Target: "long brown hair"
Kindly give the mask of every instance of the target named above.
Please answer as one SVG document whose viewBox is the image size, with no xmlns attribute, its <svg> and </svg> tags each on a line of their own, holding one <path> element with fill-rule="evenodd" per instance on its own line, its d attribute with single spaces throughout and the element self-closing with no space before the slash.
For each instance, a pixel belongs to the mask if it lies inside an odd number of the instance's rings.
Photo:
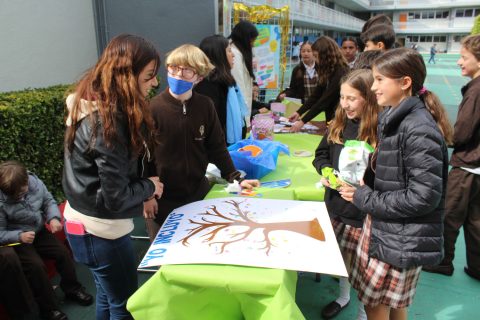
<svg viewBox="0 0 480 320">
<path fill-rule="evenodd" d="M 412 82 L 410 95 L 417 95 L 423 102 L 428 110 L 432 115 L 445 139 L 447 144 L 451 144 L 453 140 L 453 129 L 449 121 L 444 107 L 436 94 L 424 88 L 424 83 L 426 76 L 426 67 L 423 58 L 417 51 L 407 48 L 400 48 L 387 51 L 373 62 L 373 67 L 378 72 L 387 78 L 396 79 L 400 79 L 407 76 L 411 78 Z"/>
<path fill-rule="evenodd" d="M 348 68 L 348 64 L 336 42 L 331 38 L 327 36 L 321 36 L 314 42 L 312 46 L 312 50 L 318 52 L 318 68 L 320 71 L 318 75 L 319 77 L 319 84 L 324 85 L 327 83 L 331 75 L 339 68 Z"/>
<path fill-rule="evenodd" d="M 341 85 L 346 84 L 359 91 L 365 102 L 360 118 L 360 125 L 357 139 L 366 142 L 375 147 L 377 142 L 377 127 L 378 115 L 382 108 L 377 103 L 375 95 L 371 89 L 374 80 L 372 74 L 371 70 L 365 69 L 358 69 L 360 70 L 355 70 L 346 75 L 341 81 Z M 327 140 L 330 143 L 343 144 L 344 142 L 342 136 L 348 119 L 345 110 L 340 106 L 338 106 L 335 113 L 335 117 L 329 127 L 329 134 Z"/>
<path fill-rule="evenodd" d="M 65 141 L 67 148 L 72 151 L 78 122 L 82 111 L 90 115 L 90 121 L 95 122 L 93 115 L 94 101 L 103 127 L 103 136 L 107 147 L 111 147 L 113 141 L 117 137 L 115 117 L 122 112 L 127 120 L 131 146 L 134 154 L 138 154 L 142 148 L 144 142 L 147 138 L 145 132 L 153 132 L 153 120 L 148 109 L 148 103 L 140 91 L 138 84 L 138 77 L 141 72 L 151 61 L 155 61 L 154 77 L 156 75 L 160 61 L 159 55 L 152 43 L 138 36 L 126 34 L 122 34 L 112 39 L 106 48 L 95 66 L 89 70 L 77 84 L 75 90 L 75 98 L 73 106 L 70 111 L 71 125 L 67 127 Z M 87 110 L 81 104 L 82 99 L 89 101 L 86 105 Z M 94 132 L 91 139 L 97 134 Z"/>
</svg>

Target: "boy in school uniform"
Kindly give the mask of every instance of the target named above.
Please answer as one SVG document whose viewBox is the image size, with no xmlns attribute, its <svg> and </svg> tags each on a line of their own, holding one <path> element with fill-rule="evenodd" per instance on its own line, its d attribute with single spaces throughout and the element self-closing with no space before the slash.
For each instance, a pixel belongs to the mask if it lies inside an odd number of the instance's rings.
<svg viewBox="0 0 480 320">
<path fill-rule="evenodd" d="M 393 48 L 395 41 L 396 36 L 393 27 L 386 24 L 379 24 L 371 27 L 361 34 L 361 39 L 365 45 L 364 51 L 377 50 L 385 51 Z"/>
<path fill-rule="evenodd" d="M 220 170 L 223 178 L 230 182 L 239 181 L 241 187 L 250 189 L 260 184 L 258 180 L 240 180 L 240 172 L 236 170 L 226 146 L 225 139 L 221 125 L 213 103 L 210 98 L 193 91 L 193 87 L 211 72 L 214 67 L 202 50 L 195 46 L 187 44 L 174 49 L 167 57 L 166 62 L 168 74 L 168 88 L 153 99 L 150 104 L 151 109 L 156 128 L 156 144 L 154 150 L 154 157 L 155 163 L 148 163 L 147 168 L 148 173 L 158 175 L 164 184 L 163 196 L 159 200 L 153 199 L 145 202 L 145 211 L 144 215 L 150 240 L 154 239 L 163 222 L 171 211 L 186 204 L 203 199 L 210 190 L 210 186 L 205 174 L 208 163 L 214 163 Z"/>
<path fill-rule="evenodd" d="M 467 253 L 467 265 L 464 269 L 465 273 L 480 282 L 480 142 L 480 35 L 473 35 L 462 39 L 461 56 L 457 63 L 460 67 L 462 75 L 473 79 L 462 88 L 463 99 L 460 104 L 456 122 L 454 126 L 453 151 L 450 161 L 451 168 L 448 178 L 444 225 L 444 249 L 445 255 L 440 265 L 424 267 L 425 271 L 451 276 L 454 270 L 453 262 L 455 250 L 455 244 L 461 227 L 463 226 Z"/>
</svg>

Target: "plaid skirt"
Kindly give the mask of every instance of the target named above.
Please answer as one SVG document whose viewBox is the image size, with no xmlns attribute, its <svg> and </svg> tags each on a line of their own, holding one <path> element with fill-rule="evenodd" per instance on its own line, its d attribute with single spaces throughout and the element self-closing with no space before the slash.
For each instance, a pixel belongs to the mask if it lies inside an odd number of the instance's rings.
<svg viewBox="0 0 480 320">
<path fill-rule="evenodd" d="M 350 282 L 357 291 L 359 300 L 364 304 L 370 307 L 374 307 L 379 304 L 383 304 L 395 309 L 408 307 L 412 303 L 421 270 L 421 267 L 414 267 L 406 269 L 398 268 L 372 257 L 369 257 L 368 252 L 371 233 L 371 216 L 367 215 L 354 259 L 351 273 L 350 274 Z"/>
<path fill-rule="evenodd" d="M 338 244 L 341 251 L 343 255 L 347 255 L 352 256 L 355 254 L 358 244 L 362 228 L 356 228 L 350 225 L 343 223 L 340 218 L 336 217 L 338 218 L 331 219 L 331 221 Z"/>
</svg>

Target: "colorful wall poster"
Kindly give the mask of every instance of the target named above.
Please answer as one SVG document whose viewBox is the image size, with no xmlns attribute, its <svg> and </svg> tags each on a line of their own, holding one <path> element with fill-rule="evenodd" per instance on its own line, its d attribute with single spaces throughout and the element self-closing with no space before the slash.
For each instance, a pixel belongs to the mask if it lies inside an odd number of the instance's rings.
<svg viewBox="0 0 480 320">
<path fill-rule="evenodd" d="M 248 198 L 237 198 L 204 199 L 176 209 L 169 215 L 140 264 L 139 269 L 167 264 L 226 264 L 273 268 L 322 273 L 341 276 L 348 276 L 332 227 L 324 202 L 318 202 Z"/>
<path fill-rule="evenodd" d="M 259 34 L 254 43 L 253 51 L 254 57 L 253 61 L 254 73 L 256 77 L 256 81 L 260 88 L 269 89 L 278 89 L 280 58 L 281 33 L 279 25 L 264 25 L 260 24 L 256 26 Z"/>
</svg>

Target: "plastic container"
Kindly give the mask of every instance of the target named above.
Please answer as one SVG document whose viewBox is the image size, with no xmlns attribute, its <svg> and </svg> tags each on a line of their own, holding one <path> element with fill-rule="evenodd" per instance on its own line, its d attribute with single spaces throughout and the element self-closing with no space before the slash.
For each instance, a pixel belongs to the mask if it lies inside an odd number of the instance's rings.
<svg viewBox="0 0 480 320">
<path fill-rule="evenodd" d="M 271 113 L 264 114 L 259 114 L 255 115 L 252 121 L 252 135 L 253 139 L 258 140 L 273 140 L 274 136 L 274 121 L 273 117 Z"/>
</svg>

